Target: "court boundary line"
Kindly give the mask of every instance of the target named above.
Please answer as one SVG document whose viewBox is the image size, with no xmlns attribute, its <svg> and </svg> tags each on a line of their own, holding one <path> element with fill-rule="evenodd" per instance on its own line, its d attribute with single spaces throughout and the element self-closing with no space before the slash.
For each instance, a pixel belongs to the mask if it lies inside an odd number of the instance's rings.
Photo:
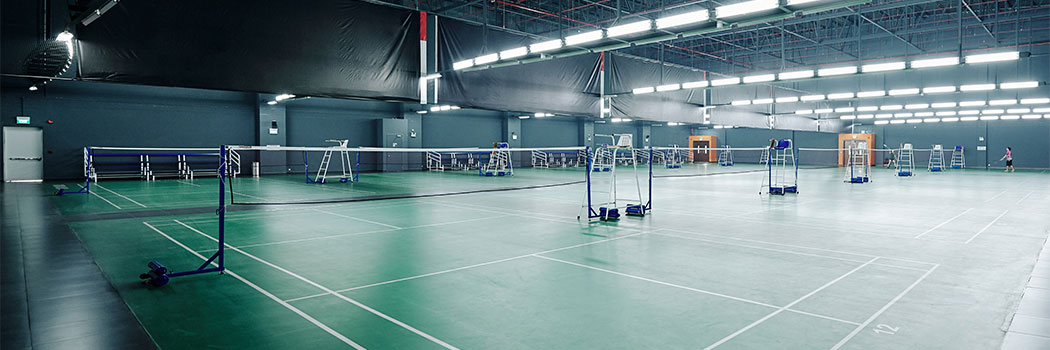
<svg viewBox="0 0 1050 350">
<path fill-rule="evenodd" d="M 119 210 L 124 210 L 123 208 L 117 205 L 104 197 L 103 197 L 95 192 L 90 192 L 89 190 L 89 193 L 101 199 Z"/>
<path fill-rule="evenodd" d="M 956 219 L 971 211 L 976 208 L 972 207 L 955 216 L 941 223 L 914 237 L 916 240 L 927 234 L 934 231 Z"/>
<path fill-rule="evenodd" d="M 883 313 L 901 299 L 942 265 L 937 264 L 932 267 L 924 274 L 872 315 L 860 325 L 830 349 L 831 350 L 836 350 L 840 348 L 844 345 Z"/>
<path fill-rule="evenodd" d="M 645 234 L 650 232 L 635 232 L 637 233 L 603 239 L 596 241 L 582 243 L 570 246 L 552 249 L 536 253 L 532 253 L 501 259 L 454 268 L 423 274 L 379 282 L 338 290 L 335 291 L 340 293 L 379 286 L 389 284 L 448 273 L 510 261 L 526 258 L 533 255 L 553 252 L 577 248 L 637 236 Z M 298 301 L 327 295 L 329 293 L 321 293 L 285 300 L 289 302 Z"/>
<path fill-rule="evenodd" d="M 226 247 L 252 259 L 271 267 L 335 296 L 345 301 L 369 312 L 401 327 L 447 349 L 454 350 L 458 350 L 458 348 L 392 317 L 358 301 L 340 294 L 320 284 L 295 273 L 280 266 L 260 258 L 241 249 L 225 243 Z M 205 237 L 217 242 L 218 240 L 211 236 L 202 232 L 191 226 L 182 223 L 176 219 L 175 221 L 187 228 Z"/>
<path fill-rule="evenodd" d="M 752 328 L 779 314 L 784 311 L 816 294 L 869 265 L 880 258 L 876 257 L 838 277 L 805 295 L 769 314 L 759 319 L 729 335 L 714 343 L 704 348 L 704 350 L 710 350 L 730 340 Z"/>
<path fill-rule="evenodd" d="M 805 315 L 834 321 L 854 325 L 859 325 L 860 323 L 808 312 L 799 310 L 795 310 L 771 304 L 729 295 L 676 284 L 645 277 L 630 274 L 596 267 L 537 254 L 533 254 L 530 256 L 538 258 L 598 271 L 660 285 L 691 291 L 696 293 L 703 294 L 765 307 L 777 309 Z"/>
<path fill-rule="evenodd" d="M 185 184 L 195 186 L 200 187 L 203 185 L 192 183 L 193 182 L 189 182 L 182 180 L 176 180 L 176 182 Z"/>
<path fill-rule="evenodd" d="M 310 209 L 310 210 L 339 217 L 345 218 L 358 221 L 378 225 L 388 227 L 394 229 L 402 229 L 402 227 L 382 223 L 370 220 L 354 217 L 348 215 L 331 212 L 326 210 L 318 209 Z"/>
<path fill-rule="evenodd" d="M 994 196 L 985 200 L 984 202 L 986 203 L 990 202 L 995 199 L 1001 196 L 1010 190 L 1008 187 L 1007 189 L 1005 189 L 1001 192 Z"/>
<path fill-rule="evenodd" d="M 1016 200 L 1015 205 L 1018 205 L 1023 201 L 1033 194 L 1034 194 L 1035 190 L 1033 190 L 1031 191 L 1023 197 L 1017 201 Z"/>
<path fill-rule="evenodd" d="M 225 273 L 239 280 L 274 301 L 297 314 L 311 323 L 355 349 L 364 350 L 365 348 L 311 316 L 307 313 L 282 300 L 263 288 L 251 282 L 247 279 L 226 268 Z M 179 241 L 146 222 L 141 222 L 151 229 L 160 234 L 177 245 L 188 251 L 199 258 L 206 261 L 208 258 L 201 255 Z M 215 262 L 211 262 L 211 266 L 218 266 Z"/>
<path fill-rule="evenodd" d="M 985 226 L 979 231 L 967 240 L 966 239 L 965 244 L 969 244 L 970 243 L 994 224 L 1009 212 L 1009 210 L 1004 210 L 1004 212 L 1002 213 Z"/>
<path fill-rule="evenodd" d="M 109 189 L 105 187 L 100 184 L 96 183 L 95 186 L 102 189 L 106 191 L 114 194 L 139 206 L 144 208 L 148 208 L 149 207 L 145 205 L 130 198 L 115 191 Z"/>
</svg>

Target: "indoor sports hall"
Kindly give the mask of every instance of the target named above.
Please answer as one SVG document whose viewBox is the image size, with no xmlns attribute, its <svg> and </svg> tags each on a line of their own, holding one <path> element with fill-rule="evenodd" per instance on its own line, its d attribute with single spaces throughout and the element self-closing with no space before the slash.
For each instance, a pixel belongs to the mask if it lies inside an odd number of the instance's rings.
<svg viewBox="0 0 1050 350">
<path fill-rule="evenodd" d="M 0 119 L 3 149 L 0 226 L 0 347 L 7 349 L 903 349 L 1047 350 L 1050 342 L 1050 0 L 418 0 L 212 1 L 29 0 L 0 2 Z"/>
</svg>

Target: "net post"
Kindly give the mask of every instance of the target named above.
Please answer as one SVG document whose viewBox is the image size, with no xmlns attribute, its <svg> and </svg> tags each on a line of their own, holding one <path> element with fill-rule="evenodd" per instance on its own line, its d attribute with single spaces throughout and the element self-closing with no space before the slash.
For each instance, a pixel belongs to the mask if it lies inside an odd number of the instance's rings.
<svg viewBox="0 0 1050 350">
<path fill-rule="evenodd" d="M 652 185 L 653 177 L 653 149 L 651 145 L 649 148 L 649 154 L 648 159 L 649 157 L 648 166 L 649 170 L 648 183 L 649 184 L 648 189 L 648 195 L 646 207 L 646 211 L 650 211 L 652 208 L 652 189 L 653 183 Z"/>
<path fill-rule="evenodd" d="M 585 173 L 586 179 L 587 203 L 587 210 L 588 220 L 592 219 L 593 208 L 592 203 L 591 184 L 591 180 L 592 162 L 590 154 L 590 147 L 586 145 L 585 149 L 586 161 L 586 169 Z"/>
<path fill-rule="evenodd" d="M 225 182 L 229 180 L 226 174 L 226 159 L 228 156 L 226 145 L 221 145 L 220 149 L 219 170 L 219 204 L 218 213 L 219 217 L 218 230 L 218 261 L 220 274 L 225 270 L 224 263 L 224 253 L 225 239 L 224 230 L 226 206 L 225 199 Z"/>
</svg>

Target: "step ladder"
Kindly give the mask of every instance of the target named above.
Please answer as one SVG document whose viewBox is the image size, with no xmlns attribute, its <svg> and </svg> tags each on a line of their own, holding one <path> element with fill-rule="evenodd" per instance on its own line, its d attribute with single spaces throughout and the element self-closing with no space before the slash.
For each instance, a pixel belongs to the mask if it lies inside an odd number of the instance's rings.
<svg viewBox="0 0 1050 350">
<path fill-rule="evenodd" d="M 443 171 L 445 170 L 441 154 L 435 151 L 427 151 L 427 171 Z"/>
<path fill-rule="evenodd" d="M 763 186 L 769 194 L 783 195 L 787 193 L 798 193 L 797 189 L 798 167 L 793 147 L 793 143 L 791 139 L 786 139 L 782 140 L 775 140 L 769 150 L 770 157 L 767 163 L 767 178 Z"/>
<path fill-rule="evenodd" d="M 928 172 L 942 172 L 944 169 L 944 161 L 943 146 L 938 144 L 939 145 L 933 145 L 928 166 Z"/>
<path fill-rule="evenodd" d="M 914 152 L 912 144 L 906 142 L 898 151 L 898 157 L 896 167 L 896 176 L 903 177 L 914 176 Z"/>
<path fill-rule="evenodd" d="M 848 150 L 848 168 L 846 174 L 846 178 L 845 182 L 852 183 L 866 183 L 870 181 L 870 152 L 867 148 L 866 142 L 859 142 L 856 147 L 851 146 Z"/>
<path fill-rule="evenodd" d="M 510 151 L 508 143 L 504 142 L 497 144 L 495 149 L 490 152 L 488 161 L 486 165 L 479 166 L 479 176 L 503 176 L 512 175 L 512 166 L 510 160 Z"/>
<path fill-rule="evenodd" d="M 958 169 L 965 168 L 965 163 L 964 150 L 963 146 L 955 146 L 954 151 L 953 149 L 952 156 L 950 166 L 953 169 Z"/>
<path fill-rule="evenodd" d="M 670 149 L 665 150 L 665 167 L 669 169 L 676 169 L 681 168 L 684 161 L 685 157 L 678 145 L 672 145 Z"/>
<path fill-rule="evenodd" d="M 333 153 L 337 153 L 340 161 L 341 175 L 338 180 L 343 183 L 354 181 L 352 165 L 350 161 L 349 151 L 346 151 L 348 140 L 341 140 L 331 139 L 324 142 L 337 143 L 339 146 L 334 146 L 330 149 L 325 150 L 319 167 L 314 179 L 309 182 L 322 184 L 326 183 Z"/>
<path fill-rule="evenodd" d="M 635 216 L 644 216 L 651 208 L 651 201 L 643 200 L 641 186 L 641 180 L 638 175 L 638 158 L 633 148 L 633 134 L 617 134 L 609 135 L 595 134 L 595 138 L 607 137 L 613 140 L 612 144 L 604 144 L 597 147 L 594 153 L 595 159 L 602 158 L 602 163 L 592 162 L 587 175 L 587 187 L 578 219 L 585 217 L 589 220 L 596 219 L 603 221 L 617 221 L 622 215 Z M 618 173 L 616 164 L 622 164 L 634 170 L 634 188 L 626 191 L 618 191 Z M 631 193 L 636 190 L 636 197 Z"/>
<path fill-rule="evenodd" d="M 765 148 L 764 150 L 763 148 L 760 158 L 760 163 L 761 165 L 765 165 L 769 164 L 769 162 L 770 148 Z"/>
<path fill-rule="evenodd" d="M 733 156 L 731 148 L 728 144 L 719 150 L 718 161 L 720 166 L 733 166 Z"/>
</svg>

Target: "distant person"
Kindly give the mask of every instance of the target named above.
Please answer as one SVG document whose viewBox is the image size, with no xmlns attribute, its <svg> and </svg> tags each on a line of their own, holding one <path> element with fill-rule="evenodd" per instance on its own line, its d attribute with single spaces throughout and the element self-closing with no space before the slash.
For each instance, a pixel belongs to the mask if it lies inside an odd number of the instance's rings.
<svg viewBox="0 0 1050 350">
<path fill-rule="evenodd" d="M 895 168 L 897 164 L 897 150 L 895 149 L 890 149 L 889 152 L 889 157 L 885 163 L 885 167 L 890 168 Z M 884 147 L 886 147 L 885 144 Z"/>
<path fill-rule="evenodd" d="M 1006 168 L 1003 172 L 1014 172 L 1015 170 L 1014 165 L 1013 167 L 1012 148 L 1010 147 L 1006 147 L 1006 152 L 1002 158 L 1001 157 L 1000 161 L 1005 160 L 1006 162 Z"/>
</svg>

